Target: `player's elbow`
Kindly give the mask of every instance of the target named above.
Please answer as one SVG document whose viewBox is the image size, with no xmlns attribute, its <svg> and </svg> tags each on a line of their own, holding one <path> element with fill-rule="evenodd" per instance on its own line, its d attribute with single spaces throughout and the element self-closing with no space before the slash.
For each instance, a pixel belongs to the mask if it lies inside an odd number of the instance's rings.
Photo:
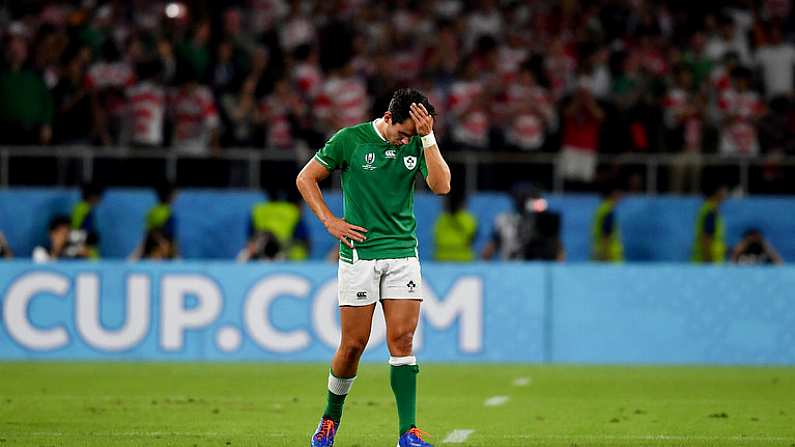
<svg viewBox="0 0 795 447">
<path fill-rule="evenodd" d="M 436 179 L 433 181 L 429 182 L 429 186 L 432 192 L 437 195 L 445 195 L 449 193 L 451 189 L 450 182 L 449 178 L 444 180 Z"/>
<path fill-rule="evenodd" d="M 437 195 L 445 195 L 449 193 L 451 189 L 449 182 L 447 182 L 442 185 L 436 188 L 433 192 Z"/>
<path fill-rule="evenodd" d="M 298 190 L 303 193 L 307 185 L 313 180 L 309 174 L 306 169 L 303 169 L 296 177 L 295 183 Z"/>
</svg>

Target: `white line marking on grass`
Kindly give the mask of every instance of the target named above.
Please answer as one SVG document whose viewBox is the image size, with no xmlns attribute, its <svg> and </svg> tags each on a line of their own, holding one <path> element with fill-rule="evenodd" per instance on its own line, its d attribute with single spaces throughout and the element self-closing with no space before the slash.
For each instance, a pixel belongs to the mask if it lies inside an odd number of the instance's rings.
<svg viewBox="0 0 795 447">
<path fill-rule="evenodd" d="M 244 433 L 210 432 L 160 431 L 149 432 L 145 431 L 93 432 L 89 431 L 71 432 L 54 432 L 4 432 L 2 436 L 17 437 L 67 437 L 84 436 L 88 435 L 102 437 L 165 437 L 173 436 L 186 437 L 227 437 L 231 436 L 236 437 L 257 437 L 282 438 L 288 436 L 283 433 L 264 433 L 250 434 Z"/>
<path fill-rule="evenodd" d="M 770 436 L 716 436 L 694 435 L 666 435 L 663 434 L 659 435 L 504 435 L 503 437 L 509 439 L 518 439 L 535 440 L 539 442 L 547 442 L 551 440 L 593 441 L 742 441 L 753 442 L 764 441 L 768 442 L 781 441 L 791 441 L 795 438 L 790 437 Z"/>
<path fill-rule="evenodd" d="M 504 404 L 510 399 L 509 396 L 494 396 L 485 400 L 484 405 L 488 407 L 491 407 L 500 406 Z"/>
<path fill-rule="evenodd" d="M 447 435 L 447 437 L 441 442 L 446 443 L 464 443 L 473 432 L 474 434 L 474 430 L 468 429 L 456 429 Z"/>
<path fill-rule="evenodd" d="M 528 377 L 519 377 L 513 381 L 513 385 L 516 386 L 526 386 L 532 383 L 532 379 Z"/>
</svg>

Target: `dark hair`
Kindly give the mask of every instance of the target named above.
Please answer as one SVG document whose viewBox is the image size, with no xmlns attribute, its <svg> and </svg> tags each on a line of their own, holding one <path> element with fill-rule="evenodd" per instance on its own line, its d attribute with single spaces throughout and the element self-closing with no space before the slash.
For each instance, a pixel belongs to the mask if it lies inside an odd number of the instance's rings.
<svg viewBox="0 0 795 447">
<path fill-rule="evenodd" d="M 94 197 L 101 198 L 104 192 L 104 188 L 100 185 L 96 183 L 84 183 L 81 188 L 81 194 L 82 200 L 88 200 Z"/>
<path fill-rule="evenodd" d="M 63 226 L 71 227 L 71 221 L 67 216 L 63 215 L 55 215 L 49 222 L 48 228 L 48 232 L 51 232 Z"/>
<path fill-rule="evenodd" d="M 405 88 L 396 90 L 391 98 L 388 109 L 392 116 L 392 123 L 397 124 L 401 123 L 406 120 L 412 118 L 409 112 L 411 103 L 422 104 L 431 116 L 436 116 L 436 112 L 434 107 L 429 101 L 427 97 L 417 90 Z"/>
<path fill-rule="evenodd" d="M 611 176 L 603 181 L 599 186 L 599 190 L 602 197 L 606 198 L 616 193 L 625 191 L 626 189 L 625 183 L 624 179 L 618 176 Z"/>
<path fill-rule="evenodd" d="M 159 203 L 166 203 L 170 202 L 173 198 L 175 192 L 175 188 L 172 184 L 167 182 L 163 182 L 155 187 L 155 191 L 158 198 Z"/>
<path fill-rule="evenodd" d="M 703 181 L 702 188 L 703 193 L 705 197 L 712 197 L 723 189 L 728 187 L 726 183 L 719 179 L 715 178 L 708 178 Z"/>
</svg>

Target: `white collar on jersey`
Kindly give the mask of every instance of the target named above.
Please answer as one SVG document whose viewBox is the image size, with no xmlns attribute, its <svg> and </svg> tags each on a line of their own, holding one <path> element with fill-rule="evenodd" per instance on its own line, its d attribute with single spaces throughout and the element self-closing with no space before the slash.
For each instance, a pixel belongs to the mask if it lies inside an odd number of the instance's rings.
<svg viewBox="0 0 795 447">
<path fill-rule="evenodd" d="M 378 128 L 376 124 L 378 121 L 382 119 L 383 118 L 378 118 L 372 121 L 372 125 L 376 133 L 383 141 L 387 141 L 386 139 L 381 133 Z"/>
</svg>

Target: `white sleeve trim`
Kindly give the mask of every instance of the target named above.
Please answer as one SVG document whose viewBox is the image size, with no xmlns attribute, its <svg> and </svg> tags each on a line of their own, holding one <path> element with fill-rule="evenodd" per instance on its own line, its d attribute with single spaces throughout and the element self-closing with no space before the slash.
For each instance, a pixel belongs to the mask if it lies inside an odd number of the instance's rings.
<svg viewBox="0 0 795 447">
<path fill-rule="evenodd" d="M 319 154 L 315 154 L 314 157 L 318 162 L 328 169 L 333 169 L 331 165 L 327 162 L 321 158 Z"/>
</svg>

